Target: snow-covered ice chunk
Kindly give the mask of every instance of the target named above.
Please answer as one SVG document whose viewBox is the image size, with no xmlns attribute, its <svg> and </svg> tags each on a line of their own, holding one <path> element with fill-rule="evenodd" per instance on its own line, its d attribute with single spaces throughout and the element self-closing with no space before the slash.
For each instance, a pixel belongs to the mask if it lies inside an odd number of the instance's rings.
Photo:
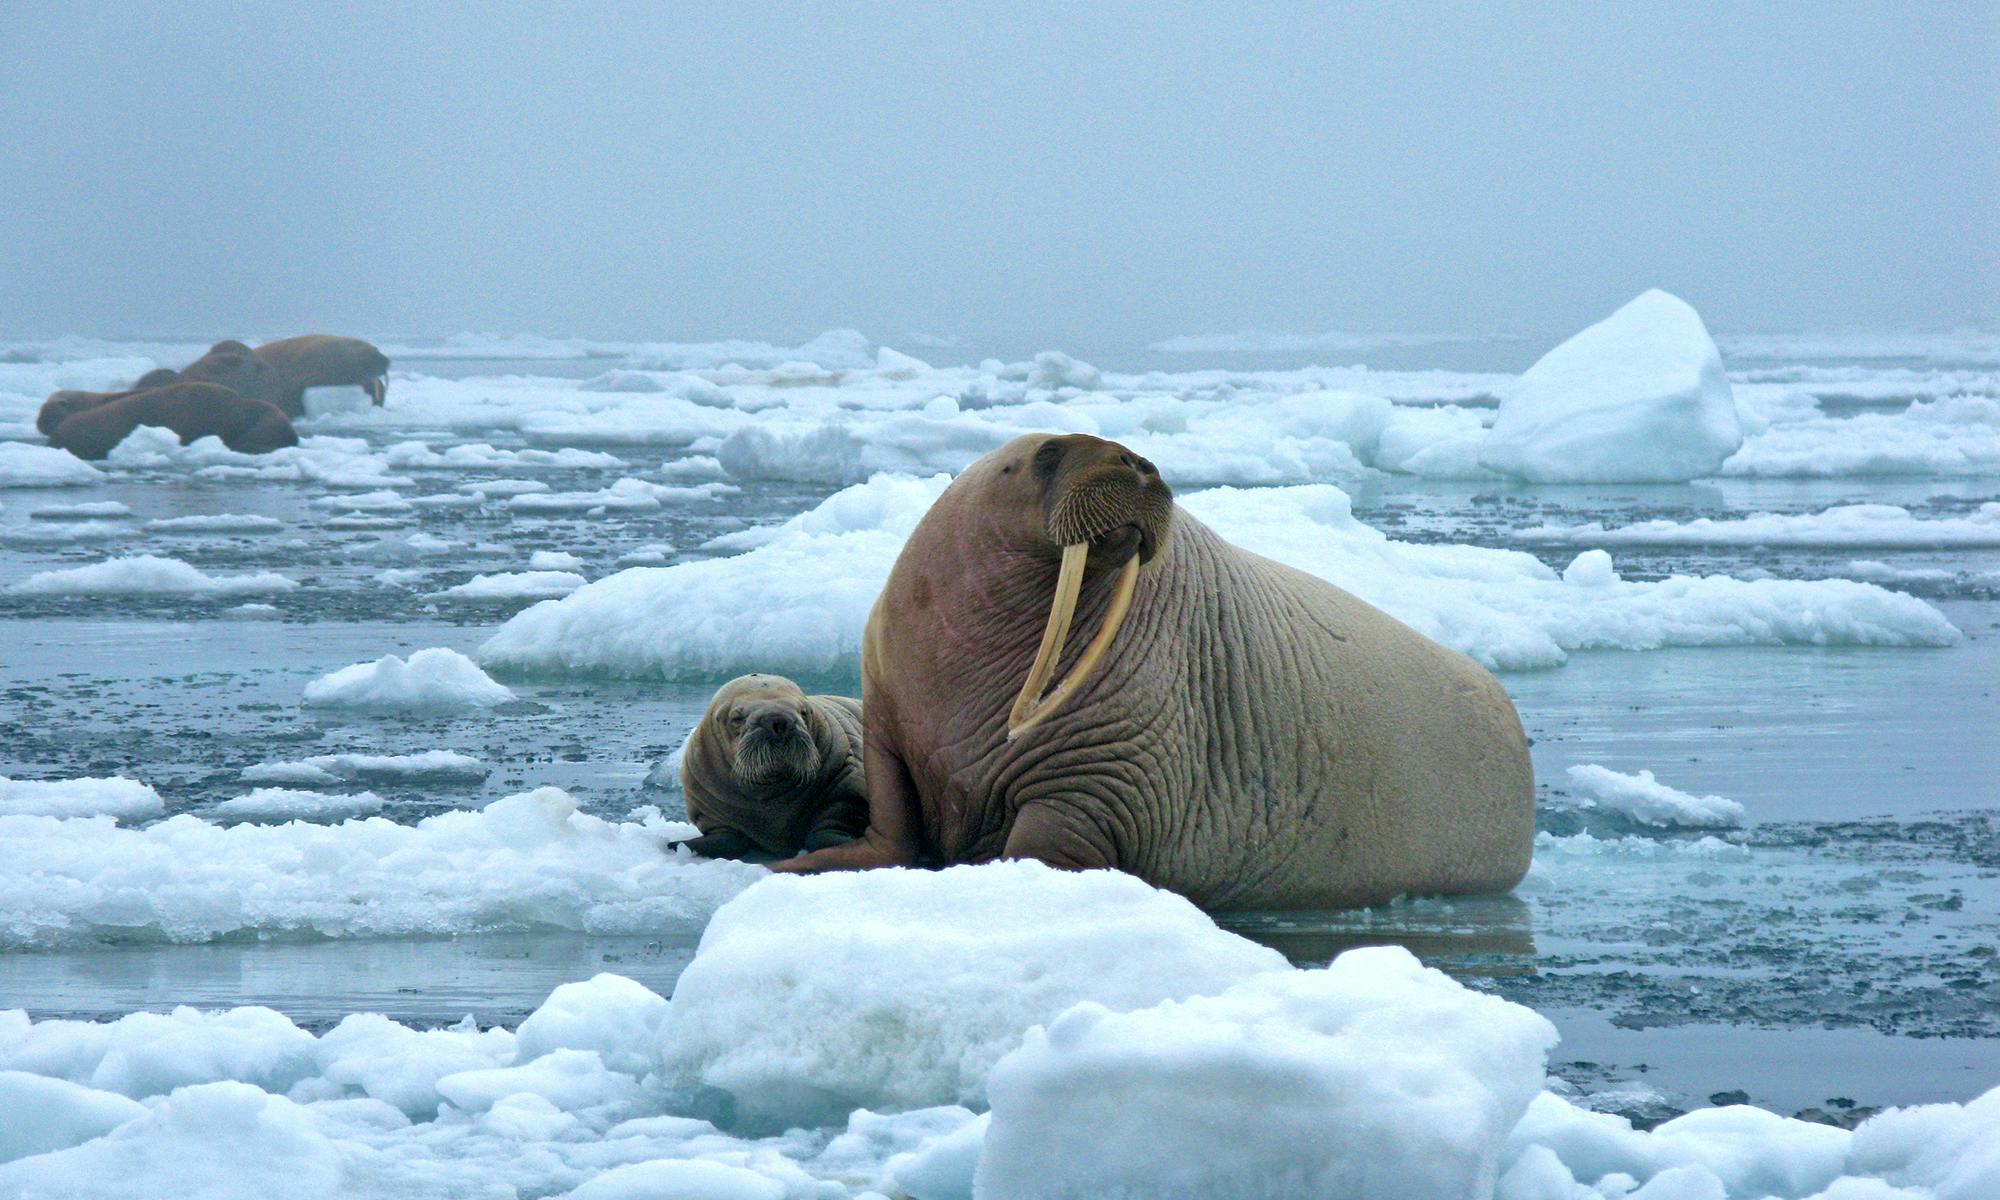
<svg viewBox="0 0 2000 1200">
<path fill-rule="evenodd" d="M 141 782 L 120 777 L 55 780 L 15 780 L 0 775 L 0 815 L 20 815 L 54 817 L 108 816 L 119 819 L 154 816 L 164 812 L 164 802 L 155 789 Z"/>
<path fill-rule="evenodd" d="M 531 554 L 529 564 L 530 570 L 541 571 L 574 571 L 586 565 L 583 559 L 572 553 L 561 551 L 537 550 Z"/>
<path fill-rule="evenodd" d="M 553 493 L 526 493 L 513 496 L 504 502 L 509 512 L 529 514 L 556 513 L 587 513 L 599 511 L 651 511 L 670 501 L 714 500 L 737 493 L 740 489 L 731 484 L 716 482 L 688 485 L 664 485 L 634 478 L 624 478 L 605 488 L 590 492 Z"/>
<path fill-rule="evenodd" d="M 355 494 L 345 494 L 320 497 L 310 502 L 314 507 L 345 512 L 378 513 L 403 513 L 411 511 L 412 505 L 404 496 L 392 490 L 382 489 Z"/>
<path fill-rule="evenodd" d="M 31 510 L 28 515 L 31 520 L 56 521 L 91 520 L 130 516 L 132 512 L 128 505 L 115 501 L 98 501 L 45 507 Z"/>
<path fill-rule="evenodd" d="M 12 586 L 9 591 L 25 595 L 215 597 L 290 591 L 299 585 L 295 581 L 273 572 L 212 576 L 182 560 L 154 555 L 141 555 L 115 558 L 85 566 L 39 572 Z"/>
<path fill-rule="evenodd" d="M 448 1075 L 509 1065 L 516 1059 L 515 1035 L 502 1027 L 481 1031 L 470 1019 L 450 1029 L 413 1030 L 378 1013 L 352 1014 L 319 1038 L 313 1050 L 320 1078 L 318 1087 L 310 1081 L 295 1091 L 325 1092 L 334 1097 L 355 1091 L 393 1106 L 414 1120 L 435 1117 L 444 1099 L 437 1089 L 437 1081 Z"/>
<path fill-rule="evenodd" d="M 280 531 L 285 527 L 282 521 L 270 517 L 247 514 L 215 514 L 211 515 L 196 515 L 148 520 L 143 528 L 152 532 L 180 534 L 235 533 L 263 533 Z"/>
<path fill-rule="evenodd" d="M 619 823 L 577 813 L 575 800 L 554 788 L 502 798 L 480 810 L 444 812 L 408 826 L 376 817 L 335 824 L 216 824 L 182 814 L 141 829 L 120 829 L 109 818 L 0 817 L 0 841 L 10 852 L 0 859 L 0 949 L 75 945 L 110 938 L 125 942 L 201 942 L 231 935 L 346 937 L 428 936 L 489 931 L 560 929 L 609 934 L 650 933 L 703 920 L 715 907 L 767 872 L 761 867 L 664 852 L 669 841 L 696 836 L 695 827 L 646 809 Z"/>
<path fill-rule="evenodd" d="M 524 572 L 508 572 L 476 575 L 469 581 L 429 594 L 429 598 L 484 601 L 557 598 L 568 595 L 589 582 L 583 576 L 567 570 L 533 570 Z"/>
<path fill-rule="evenodd" d="M 0 442 L 0 488 L 31 488 L 90 485 L 104 481 L 105 475 L 99 469 L 63 450 L 19 442 Z"/>
<path fill-rule="evenodd" d="M 1829 416 L 1774 425 L 1766 432 L 1750 439 L 1722 468 L 1722 475 L 1758 477 L 1816 477 L 1936 475 L 1955 476 L 2000 474 L 2000 398 L 1965 395 L 1918 402 L 1899 413 L 1864 412 L 1850 417 Z"/>
<path fill-rule="evenodd" d="M 731 1092 L 739 1118 L 757 1126 L 837 1122 L 856 1107 L 892 1110 L 953 1103 L 984 1104 L 987 1071 L 1033 1025 L 1084 999 L 1121 1010 L 1221 989 L 1257 974 L 1287 969 L 1281 954 L 1219 929 L 1188 901 L 1115 871 L 1063 872 L 1032 861 L 1012 861 L 934 871 L 894 870 L 762 880 L 719 910 L 705 931 L 696 957 L 679 979 L 660 1038 L 667 1074 Z"/>
<path fill-rule="evenodd" d="M 1508 389 L 1479 453 L 1480 463 L 1498 472 L 1539 483 L 1683 481 L 1714 474 L 1742 444 L 1743 436 L 1730 386 L 1717 350 L 1698 314 L 1678 298 L 1656 288 L 1640 295 L 1606 319 L 1582 331 L 1546 354 Z"/>
<path fill-rule="evenodd" d="M 278 787 L 260 787 L 245 795 L 220 802 L 213 811 L 216 816 L 256 821 L 333 820 L 379 813 L 384 806 L 383 798 L 371 791 L 355 793 L 325 793 Z"/>
<path fill-rule="evenodd" d="M 866 484 L 850 487 L 771 531 L 745 531 L 756 548 L 737 557 L 628 569 L 580 588 L 565 599 L 541 603 L 509 619 L 477 652 L 488 666 L 542 670 L 565 669 L 684 679 L 732 674 L 740 663 L 754 659 L 759 670 L 807 676 L 857 668 L 860 633 L 903 540 L 948 481 L 943 475 L 924 480 L 880 475 Z"/>
<path fill-rule="evenodd" d="M 303 698 L 307 705 L 382 711 L 426 710 L 438 712 L 467 711 L 490 707 L 513 699 L 513 691 L 493 680 L 470 659 L 450 648 L 434 647 L 415 652 L 406 660 L 392 653 L 376 661 L 348 666 L 308 683 Z"/>
<path fill-rule="evenodd" d="M 516 1030 L 520 1060 L 526 1062 L 560 1050 L 587 1050 L 599 1054 L 606 1066 L 638 1077 L 658 1068 L 658 1030 L 668 1011 L 668 1001 L 641 984 L 615 974 L 601 973 L 588 980 L 560 985 Z"/>
<path fill-rule="evenodd" d="M 1491 1194 L 1506 1136 L 1542 1087 L 1545 1054 L 1558 1041 L 1554 1027 L 1532 1010 L 1465 988 L 1397 946 L 1350 950 L 1324 969 L 1262 973 L 1222 992 L 1120 1014 L 1086 1002 L 1058 1015 L 994 1068 L 989 1084 L 992 1118 L 976 1173 L 980 1197 L 1103 1197 L 1313 1196 L 1317 1198 L 1470 1197 Z"/>
<path fill-rule="evenodd" d="M 1896 1186 L 1930 1189 L 1936 1200 L 1983 1200 L 2000 1194 L 2000 1088 L 1995 1088 L 1965 1104 L 1929 1104 L 1889 1110 L 1868 1119 L 1855 1130 L 1848 1163 L 1858 1172 L 1880 1176 Z"/>
<path fill-rule="evenodd" d="M 0 1070 L 0 1111 L 8 1114 L 0 1124 L 0 1163 L 72 1147 L 101 1136 L 148 1111 L 144 1106 L 126 1097 L 55 1078 L 12 1070 Z"/>
<path fill-rule="evenodd" d="M 1515 537 L 1537 541 L 1555 541 L 1600 546 L 1750 546 L 1876 549 L 2000 547 L 2000 502 L 1988 502 L 1968 516 L 1925 518 L 1912 515 L 1905 507 L 1882 504 L 1839 505 L 1816 513 L 1787 514 L 1755 513 L 1744 517 L 1723 519 L 1701 518 L 1688 522 L 1654 520 L 1608 529 L 1597 523 L 1571 525 L 1549 524 L 1515 530 Z"/>
<path fill-rule="evenodd" d="M 24 1070 L 139 1099 L 164 1094 L 192 1084 L 226 1080 L 240 1081 L 281 1092 L 313 1072 L 313 1037 L 273 1009 L 254 1005 L 209 1013 L 181 1005 L 169 1013 L 137 1012 L 110 1022 L 63 1020 L 30 1021 L 20 1009 L 0 1013 L 0 1069 Z"/>
<path fill-rule="evenodd" d="M 247 783 L 318 786 L 355 778 L 399 780 L 441 780 L 482 781 L 490 774 L 491 768 L 476 757 L 453 751 L 436 750 L 400 755 L 345 753 L 313 756 L 300 760 L 257 764 L 240 772 Z"/>
<path fill-rule="evenodd" d="M 1584 804 L 1618 811 L 1645 825 L 1686 828 L 1732 828 L 1742 826 L 1746 815 L 1742 804 L 1718 795 L 1695 796 L 1659 782 L 1652 771 L 1643 769 L 1635 775 L 1617 772 L 1592 763 L 1568 766 L 1567 774 L 1571 787 L 1583 794 Z"/>
<path fill-rule="evenodd" d="M 743 1167 L 705 1159 L 666 1158 L 627 1164 L 601 1173 L 569 1193 L 567 1200 L 785 1200 L 789 1193 L 785 1183 Z"/>
<path fill-rule="evenodd" d="M 990 1114 L 981 1114 L 951 1131 L 928 1141 L 915 1149 L 890 1158 L 887 1165 L 892 1182 L 917 1200 L 974 1200 L 975 1174 L 990 1124 Z"/>
<path fill-rule="evenodd" d="M 247 1084 L 220 1082 L 180 1090 L 142 1116 L 100 1138 L 69 1149 L 0 1165 L 0 1195 L 78 1200 L 128 1200 L 139 1195 L 152 1200 L 331 1200 L 351 1194 L 338 1150 L 306 1108 Z"/>
<path fill-rule="evenodd" d="M 437 1092 L 453 1105 L 466 1112 L 484 1112 L 506 1097 L 526 1094 L 538 1096 L 562 1110 L 584 1109 L 629 1102 L 639 1097 L 639 1082 L 628 1074 L 608 1069 L 598 1052 L 588 1050 L 556 1049 L 513 1066 L 478 1069 L 444 1076 L 436 1082 Z"/>
</svg>

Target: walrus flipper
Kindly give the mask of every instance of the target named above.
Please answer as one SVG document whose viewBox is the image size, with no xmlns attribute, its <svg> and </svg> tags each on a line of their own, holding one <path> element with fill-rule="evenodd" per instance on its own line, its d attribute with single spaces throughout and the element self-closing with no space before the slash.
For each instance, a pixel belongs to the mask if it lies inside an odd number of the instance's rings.
<svg viewBox="0 0 2000 1200">
<path fill-rule="evenodd" d="M 724 828 L 697 837 L 669 844 L 669 849 L 684 847 L 699 857 L 743 861 L 772 861 L 780 856 L 771 854 L 746 835 L 733 829 Z"/>
<path fill-rule="evenodd" d="M 853 841 L 861 837 L 868 825 L 868 809 L 865 795 L 851 795 L 827 806 L 817 818 L 805 837 L 802 850 L 808 852 Z"/>
</svg>

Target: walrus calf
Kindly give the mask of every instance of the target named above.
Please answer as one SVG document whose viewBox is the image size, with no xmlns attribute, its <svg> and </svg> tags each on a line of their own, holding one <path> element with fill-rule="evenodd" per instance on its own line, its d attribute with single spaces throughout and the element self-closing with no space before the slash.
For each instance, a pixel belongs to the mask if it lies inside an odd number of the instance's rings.
<svg viewBox="0 0 2000 1200">
<path fill-rule="evenodd" d="M 269 342 L 257 347 L 254 355 L 274 370 L 278 383 L 276 395 L 270 397 L 289 417 L 304 415 L 303 393 L 308 388 L 328 386 L 358 386 L 368 393 L 374 406 L 383 406 L 386 395 L 386 375 L 391 362 L 377 347 L 361 339 L 329 335 L 306 335 Z"/>
<path fill-rule="evenodd" d="M 1533 779 L 1524 732 L 1508 695 L 1487 671 L 1336 586 L 1234 546 L 1178 507 L 1151 463 L 1118 444 L 1093 437 L 1027 435 L 976 461 L 942 494 L 908 539 L 866 625 L 862 650 L 869 822 L 862 839 L 776 865 L 783 872 L 1029 857 L 1068 868 L 1116 867 L 1212 909 L 1349 907 L 1381 903 L 1403 893 L 1504 892 L 1524 876 L 1532 849 Z M 1097 630 L 1079 653 L 1069 638 L 1071 627 Z"/>
<path fill-rule="evenodd" d="M 268 402 L 247 399 L 226 388 L 208 383 L 180 383 L 125 394 L 65 417 L 48 436 L 51 444 L 85 459 L 102 459 L 139 425 L 169 428 L 185 445 L 205 436 L 218 436 L 226 447 L 243 453 L 262 453 L 298 444 L 298 436 L 289 418 Z"/>
<path fill-rule="evenodd" d="M 715 858 L 785 857 L 838 844 L 858 836 L 867 820 L 866 791 L 862 776 L 861 705 L 849 697 L 805 694 L 792 680 L 754 673 L 728 682 L 716 693 L 686 746 L 680 771 L 688 816 L 703 835 L 682 843 L 699 855 Z"/>
</svg>

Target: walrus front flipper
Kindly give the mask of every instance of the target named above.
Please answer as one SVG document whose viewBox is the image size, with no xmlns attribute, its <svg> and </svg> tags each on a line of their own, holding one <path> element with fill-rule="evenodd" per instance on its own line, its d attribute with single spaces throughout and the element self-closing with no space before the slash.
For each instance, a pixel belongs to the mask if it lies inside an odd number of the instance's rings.
<svg viewBox="0 0 2000 1200">
<path fill-rule="evenodd" d="M 769 861 L 775 858 L 745 834 L 732 829 L 723 828 L 708 834 L 670 844 L 669 849 L 684 846 L 699 857 L 745 861 Z"/>
<path fill-rule="evenodd" d="M 853 841 L 861 837 L 867 828 L 868 814 L 866 799 L 862 796 L 851 796 L 829 805 L 818 817 L 805 837 L 802 848 L 805 853 Z"/>
</svg>

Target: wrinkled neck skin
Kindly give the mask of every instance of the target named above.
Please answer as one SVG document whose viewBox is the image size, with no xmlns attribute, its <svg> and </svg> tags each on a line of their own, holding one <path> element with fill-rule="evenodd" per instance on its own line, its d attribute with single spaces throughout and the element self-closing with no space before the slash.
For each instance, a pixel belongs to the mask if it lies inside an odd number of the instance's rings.
<svg viewBox="0 0 2000 1200">
<path fill-rule="evenodd" d="M 705 717 L 700 733 L 690 744 L 683 763 L 682 782 L 689 819 L 706 834 L 725 827 L 744 833 L 773 855 L 788 856 L 797 852 L 816 816 L 850 773 L 858 777 L 861 770 L 858 742 L 828 714 L 823 704 L 809 702 L 803 711 L 817 760 L 812 771 L 766 784 L 744 780 L 737 772 L 734 739 L 713 717 Z"/>
<path fill-rule="evenodd" d="M 923 859 L 963 863 L 999 857 L 1014 813 L 1053 772 L 1035 770 L 1119 737 L 1131 728 L 1126 715 L 1166 699 L 1159 688 L 1146 685 L 1174 641 L 1155 636 L 1160 625 L 1180 621 L 1186 606 L 1186 572 L 1173 569 L 1177 560 L 1200 553 L 1212 534 L 1175 507 L 1172 533 L 1154 558 L 1140 567 L 1133 608 L 1106 657 L 1079 691 L 1036 728 L 1009 742 L 1006 718 L 1043 637 L 1060 567 L 1060 547 L 995 519 L 995 506 L 982 504 L 969 494 L 940 496 L 938 517 L 921 523 L 906 545 L 872 618 L 864 661 L 863 698 L 867 733 L 902 756 L 923 799 Z M 1119 572 L 1116 567 L 1091 567 L 1085 573 L 1068 642 L 1055 675 L 1065 678 L 1106 616 Z M 967 803 L 940 803 L 952 791 L 962 792 Z"/>
</svg>

